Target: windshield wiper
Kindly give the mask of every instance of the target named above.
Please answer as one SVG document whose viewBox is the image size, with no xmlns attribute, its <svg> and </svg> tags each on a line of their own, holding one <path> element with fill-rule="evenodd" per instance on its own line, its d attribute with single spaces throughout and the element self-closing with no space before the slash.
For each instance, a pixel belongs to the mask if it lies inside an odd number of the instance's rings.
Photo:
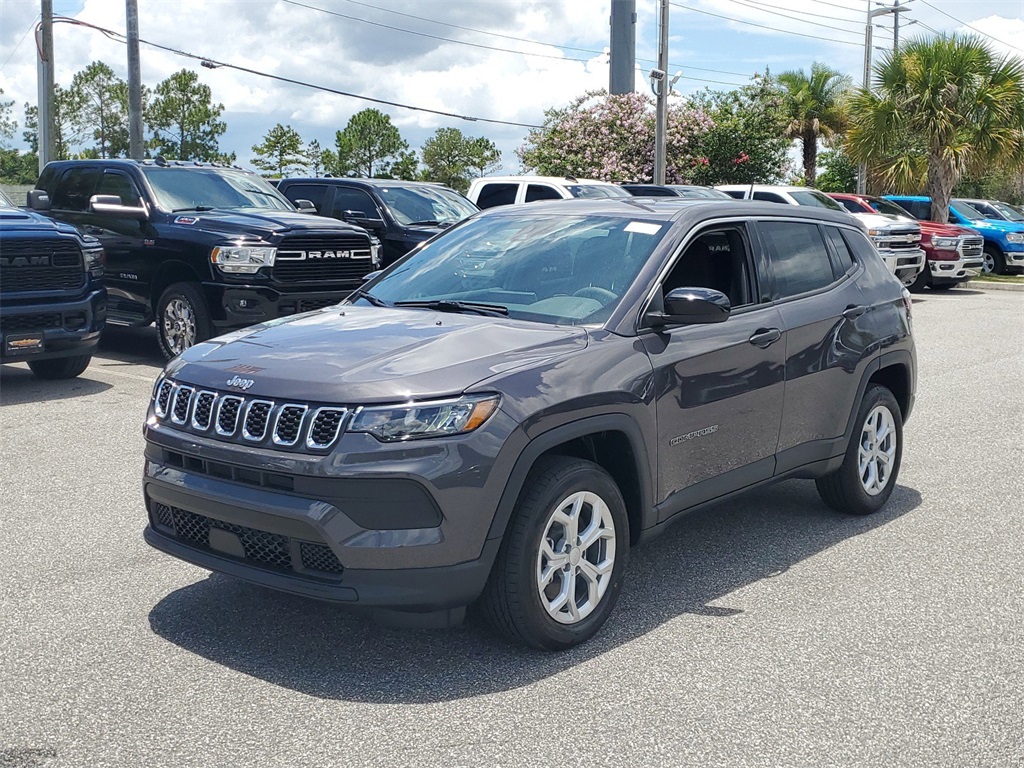
<svg viewBox="0 0 1024 768">
<path fill-rule="evenodd" d="M 432 309 L 444 312 L 469 313 L 474 313 L 487 316 L 507 316 L 509 312 L 508 308 L 501 305 L 443 299 L 436 300 L 410 301 L 401 301 L 395 302 L 394 306 Z"/>
<path fill-rule="evenodd" d="M 215 206 L 201 205 L 191 207 L 186 207 L 174 209 L 170 212 L 175 213 L 189 211 L 201 212 L 214 210 Z"/>
<path fill-rule="evenodd" d="M 415 221 L 411 222 L 406 226 L 445 226 L 441 221 L 435 220 L 423 220 L 421 221 Z"/>
<path fill-rule="evenodd" d="M 385 301 L 363 289 L 358 289 L 351 295 L 353 296 L 366 299 L 370 304 L 376 307 L 387 307 L 391 306 Z"/>
</svg>

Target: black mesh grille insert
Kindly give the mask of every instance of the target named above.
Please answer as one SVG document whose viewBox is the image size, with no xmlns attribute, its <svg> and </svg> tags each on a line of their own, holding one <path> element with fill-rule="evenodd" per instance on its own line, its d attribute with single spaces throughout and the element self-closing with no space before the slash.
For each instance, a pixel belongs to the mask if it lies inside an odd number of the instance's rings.
<svg viewBox="0 0 1024 768">
<path fill-rule="evenodd" d="M 174 421 L 180 424 L 185 422 L 189 412 L 189 408 L 194 391 L 191 387 L 179 387 L 175 394 L 172 417 Z"/>
<path fill-rule="evenodd" d="M 222 398 L 218 412 L 217 430 L 221 433 L 227 435 L 233 434 L 236 430 L 239 411 L 242 401 L 241 397 L 233 396 L 226 396 Z"/>
<path fill-rule="evenodd" d="M 0 254 L 4 258 L 0 263 L 0 291 L 7 292 L 50 290 L 69 290 L 81 287 L 85 280 L 85 270 L 80 250 L 74 241 L 66 239 L 15 239 L 8 237 L 0 239 Z"/>
<path fill-rule="evenodd" d="M 214 519 L 179 508 L 159 503 L 153 503 L 153 516 L 155 525 L 184 543 L 210 551 L 210 530 L 215 529 L 231 533 L 237 536 L 244 552 L 244 559 L 262 567 L 280 570 L 295 571 L 292 556 L 292 541 L 289 537 Z M 318 543 L 298 541 L 301 568 L 337 575 L 343 573 L 344 568 L 328 546 Z"/>
<path fill-rule="evenodd" d="M 343 567 L 331 549 L 327 545 L 302 542 L 300 546 L 300 554 L 303 567 L 307 569 L 339 574 L 343 572 Z"/>
<path fill-rule="evenodd" d="M 157 396 L 157 409 L 158 415 L 166 415 L 170 403 L 170 399 L 174 386 L 172 382 L 166 380 L 160 384 Z"/>
<path fill-rule="evenodd" d="M 307 440 L 308 447 L 324 448 L 330 445 L 337 437 L 346 412 L 344 409 L 321 408 L 317 412 Z"/>
<path fill-rule="evenodd" d="M 38 314 L 14 315 L 0 318 L 0 332 L 7 333 L 61 328 L 63 324 L 61 313 L 40 313 Z"/>
<path fill-rule="evenodd" d="M 197 396 L 192 421 L 193 426 L 199 429 L 204 430 L 208 429 L 210 425 L 215 394 L 210 392 L 202 392 Z"/>
<path fill-rule="evenodd" d="M 258 441 L 262 439 L 266 433 L 269 414 L 273 406 L 273 402 L 263 401 L 254 401 L 250 403 L 247 411 L 243 434 L 246 438 Z"/>
<path fill-rule="evenodd" d="M 308 407 L 301 405 L 284 405 L 279 413 L 274 435 L 275 442 L 285 445 L 294 445 L 298 440 L 304 415 Z"/>
</svg>

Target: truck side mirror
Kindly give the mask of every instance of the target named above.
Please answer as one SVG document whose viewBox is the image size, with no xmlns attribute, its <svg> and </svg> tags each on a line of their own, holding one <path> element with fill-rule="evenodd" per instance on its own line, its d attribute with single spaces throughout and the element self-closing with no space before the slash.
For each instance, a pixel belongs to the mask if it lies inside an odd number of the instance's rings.
<svg viewBox="0 0 1024 768">
<path fill-rule="evenodd" d="M 141 206 L 137 207 L 126 206 L 122 204 L 121 198 L 115 195 L 97 195 L 90 197 L 89 206 L 91 212 L 115 217 L 142 220 L 147 220 L 149 216 L 147 209 Z"/>
<path fill-rule="evenodd" d="M 300 212 L 317 214 L 317 209 L 314 203 L 307 199 L 298 199 L 293 202 Z"/>
<path fill-rule="evenodd" d="M 42 211 L 49 211 L 51 208 L 51 202 L 47 192 L 39 189 L 34 189 L 27 192 L 27 207 L 33 210 Z"/>
</svg>

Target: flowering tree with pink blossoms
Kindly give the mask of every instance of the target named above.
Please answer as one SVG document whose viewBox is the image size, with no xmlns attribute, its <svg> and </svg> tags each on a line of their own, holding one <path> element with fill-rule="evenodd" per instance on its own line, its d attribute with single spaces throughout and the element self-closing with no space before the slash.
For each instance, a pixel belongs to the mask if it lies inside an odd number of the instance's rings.
<svg viewBox="0 0 1024 768">
<path fill-rule="evenodd" d="M 529 133 L 525 144 L 516 151 L 525 169 L 545 175 L 585 177 L 618 182 L 650 182 L 653 176 L 653 160 L 655 125 L 654 100 L 648 95 L 636 92 L 611 96 L 604 91 L 589 91 L 564 108 L 547 110 L 544 126 Z M 699 151 L 700 139 L 714 126 L 711 119 L 700 107 L 672 105 L 669 111 L 666 144 L 666 178 L 669 183 L 684 183 L 689 180 L 692 169 L 703 161 Z"/>
</svg>

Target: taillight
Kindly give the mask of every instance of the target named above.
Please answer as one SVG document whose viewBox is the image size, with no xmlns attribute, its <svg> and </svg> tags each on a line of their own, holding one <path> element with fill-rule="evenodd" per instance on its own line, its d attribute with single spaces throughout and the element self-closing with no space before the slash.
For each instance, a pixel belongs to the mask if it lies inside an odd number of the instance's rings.
<svg viewBox="0 0 1024 768">
<path fill-rule="evenodd" d="M 907 315 L 908 325 L 912 318 L 912 300 L 911 293 L 905 287 L 902 292 L 902 296 L 904 307 Z"/>
</svg>

